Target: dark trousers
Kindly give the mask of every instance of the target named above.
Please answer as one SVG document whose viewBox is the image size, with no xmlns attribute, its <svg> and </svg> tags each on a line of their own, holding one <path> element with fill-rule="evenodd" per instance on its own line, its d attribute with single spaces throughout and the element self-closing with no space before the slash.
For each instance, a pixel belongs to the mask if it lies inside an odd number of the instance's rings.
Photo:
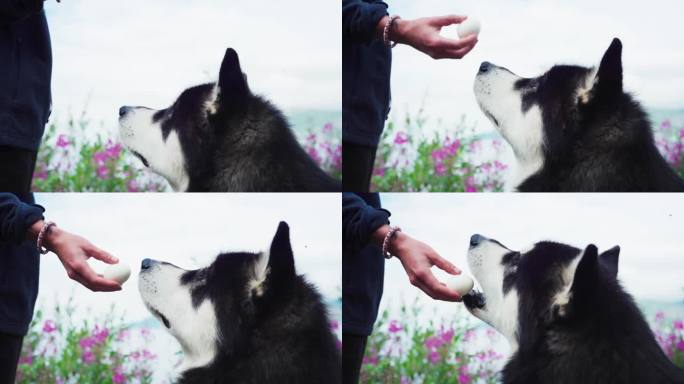
<svg viewBox="0 0 684 384">
<path fill-rule="evenodd" d="M 13 384 L 15 380 L 17 366 L 21 351 L 22 346 L 23 336 L 4 334 L 0 332 L 0 384 Z"/>
<path fill-rule="evenodd" d="M 37 152 L 28 150 L 5 146 L 0 146 L 0 192 L 11 192 L 17 194 L 21 199 L 30 192 L 31 188 L 33 174 L 36 161 Z"/>
<path fill-rule="evenodd" d="M 15 194 L 20 198 L 25 199 L 30 193 L 32 178 L 36 160 L 37 152 L 12 147 L 0 146 L 0 192 L 11 192 Z M 13 384 L 15 380 L 17 366 L 21 351 L 22 346 L 23 336 L 0 333 L 0 384 Z"/>
<path fill-rule="evenodd" d="M 343 333 L 343 384 L 357 384 L 359 381 L 360 372 L 362 363 L 367 341 L 367 336 L 356 335 Z"/>
<path fill-rule="evenodd" d="M 342 160 L 343 168 L 342 173 L 343 191 L 348 192 L 369 192 L 371 179 L 376 155 L 377 147 L 367 146 L 347 143 L 343 143 L 343 162 Z"/>
</svg>

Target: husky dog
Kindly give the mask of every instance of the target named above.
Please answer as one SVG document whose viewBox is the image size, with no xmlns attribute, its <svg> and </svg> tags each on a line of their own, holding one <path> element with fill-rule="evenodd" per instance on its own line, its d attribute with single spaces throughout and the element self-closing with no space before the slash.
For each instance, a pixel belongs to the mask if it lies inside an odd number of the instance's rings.
<svg viewBox="0 0 684 384">
<path fill-rule="evenodd" d="M 160 110 L 143 107 L 122 106 L 119 111 L 119 128 L 122 141 L 145 166 L 164 177 L 175 191 L 258 192 L 276 191 L 309 192 L 341 191 L 340 183 L 329 176 L 319 168 L 298 143 L 282 113 L 268 101 L 250 91 L 246 78 L 241 69 L 237 53 L 229 48 L 226 52 L 220 70 L 218 83 L 209 83 L 186 89 L 170 107 Z"/>
<path fill-rule="evenodd" d="M 260 253 L 221 253 L 209 267 L 197 270 L 185 270 L 168 263 L 147 259 L 143 260 L 139 277 L 139 291 L 146 306 L 179 342 L 185 355 L 178 383 L 215 383 L 341 383 L 341 361 L 334 337 L 330 330 L 325 307 L 316 289 L 296 273 L 287 223 L 281 222 L 268 250 Z"/>
<path fill-rule="evenodd" d="M 503 384 L 516 383 L 525 384 L 546 383 L 571 384 L 684 383 L 684 373 L 669 360 L 657 343 L 647 323 L 630 295 L 624 291 L 617 279 L 619 246 L 600 253 L 595 245 L 588 245 L 584 250 L 567 245 L 551 242 L 539 242 L 526 252 L 512 251 L 497 241 L 478 235 L 472 235 L 468 255 L 468 266 L 482 289 L 482 293 L 475 291 L 464 296 L 464 303 L 472 314 L 495 328 L 507 338 L 512 348 L 512 355 L 503 371 Z"/>
<path fill-rule="evenodd" d="M 518 165 L 518 173 L 513 183 L 518 191 L 684 191 L 684 182 L 672 169 L 658 152 L 646 114 L 637 101 L 623 90 L 622 45 L 619 39 L 614 39 L 596 69 L 559 64 L 537 78 L 521 78 L 505 68 L 486 62 L 481 64 L 474 83 L 475 96 L 482 110 L 513 149 Z"/>
</svg>

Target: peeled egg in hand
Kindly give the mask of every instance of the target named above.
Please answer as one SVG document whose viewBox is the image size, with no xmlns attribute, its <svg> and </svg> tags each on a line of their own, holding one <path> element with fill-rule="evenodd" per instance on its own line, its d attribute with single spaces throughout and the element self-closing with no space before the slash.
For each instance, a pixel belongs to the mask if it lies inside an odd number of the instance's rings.
<svg viewBox="0 0 684 384">
<path fill-rule="evenodd" d="M 480 21 L 476 19 L 468 17 L 467 19 L 458 25 L 457 29 L 457 33 L 459 37 L 463 38 L 467 36 L 472 34 L 479 35 L 481 27 Z"/>
<path fill-rule="evenodd" d="M 119 262 L 120 263 L 108 265 L 105 269 L 102 274 L 105 279 L 117 281 L 120 285 L 127 281 L 130 276 L 131 272 L 131 268 L 125 263 Z"/>
<path fill-rule="evenodd" d="M 445 284 L 449 289 L 457 291 L 461 297 L 465 295 L 473 289 L 474 283 L 472 278 L 462 273 L 463 274 L 453 276 L 449 276 Z"/>
</svg>

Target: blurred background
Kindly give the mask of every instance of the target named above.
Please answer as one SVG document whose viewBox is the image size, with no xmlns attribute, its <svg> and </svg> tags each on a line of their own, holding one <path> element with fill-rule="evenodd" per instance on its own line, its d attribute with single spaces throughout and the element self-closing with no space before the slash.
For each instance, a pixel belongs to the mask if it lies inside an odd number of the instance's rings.
<svg viewBox="0 0 684 384">
<path fill-rule="evenodd" d="M 84 341 L 97 336 L 99 330 L 108 329 L 107 348 L 115 348 L 116 354 L 126 356 L 125 373 L 135 361 L 154 372 L 150 381 L 138 380 L 132 375 L 124 382 L 167 382 L 181 358 L 179 345 L 144 306 L 136 287 L 140 261 L 148 257 L 173 263 L 183 268 L 193 269 L 209 265 L 219 253 L 226 251 L 244 251 L 257 252 L 269 247 L 279 222 L 283 220 L 289 224 L 297 271 L 317 287 L 328 305 L 333 331 L 340 332 L 336 324 L 341 320 L 341 220 L 339 195 L 331 194 L 38 194 L 35 200 L 46 208 L 45 218 L 54 221 L 62 228 L 82 236 L 131 266 L 132 274 L 121 291 L 112 293 L 94 293 L 69 279 L 57 257 L 52 253 L 42 256 L 39 294 L 37 308 L 40 312 L 27 343 L 38 338 L 38 349 L 55 333 L 47 331 L 51 326 L 64 327 L 52 343 L 61 351 L 80 345 L 82 350 Z M 74 370 L 86 370 L 96 362 L 89 363 L 85 353 L 78 349 Z M 85 335 L 72 331 L 71 340 L 65 345 L 67 323 L 73 323 L 73 329 L 79 329 L 86 320 Z M 117 366 L 103 356 L 101 363 L 111 372 Z M 115 323 L 126 328 L 124 335 L 105 319 L 116 319 Z M 33 357 L 33 364 L 19 365 L 25 369 L 38 366 L 39 357 Z M 101 271 L 105 264 L 91 259 L 91 266 Z M 74 307 L 72 313 L 62 316 L 69 305 Z"/>
<path fill-rule="evenodd" d="M 670 358 L 684 367 L 684 249 L 680 232 L 684 224 L 684 196 L 673 194 L 577 194 L 494 194 L 381 193 L 382 206 L 391 212 L 390 223 L 401 227 L 406 234 L 426 243 L 469 275 L 467 253 L 470 235 L 479 234 L 498 240 L 510 249 L 522 250 L 541 240 L 557 241 L 581 248 L 593 243 L 602 251 L 617 245 L 621 247 L 618 277 L 626 291 L 632 295 L 653 328 L 655 336 Z M 381 317 L 369 342 L 364 368 L 365 382 L 374 382 L 387 375 L 393 379 L 383 382 L 441 382 L 458 378 L 459 382 L 495 382 L 509 351 L 508 343 L 491 328 L 468 313 L 463 304 L 435 301 L 409 283 L 406 273 L 398 259 L 392 258 L 386 262 L 384 293 L 380 307 Z M 446 274 L 434 267 L 434 274 L 443 282 Z"/>
</svg>

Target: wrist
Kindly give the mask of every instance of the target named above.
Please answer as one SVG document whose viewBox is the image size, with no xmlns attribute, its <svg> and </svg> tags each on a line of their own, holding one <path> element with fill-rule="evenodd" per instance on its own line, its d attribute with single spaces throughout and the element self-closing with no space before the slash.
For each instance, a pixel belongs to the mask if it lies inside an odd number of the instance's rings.
<svg viewBox="0 0 684 384">
<path fill-rule="evenodd" d="M 389 36 L 390 40 L 398 44 L 406 44 L 407 41 L 406 36 L 411 22 L 410 20 L 396 19 L 394 22 L 392 27 L 389 31 Z"/>
<path fill-rule="evenodd" d="M 407 245 L 411 238 L 403 232 L 398 231 L 388 246 L 388 250 L 391 254 L 395 256 L 401 260 Z"/>
<path fill-rule="evenodd" d="M 43 242 L 44 247 L 50 251 L 54 252 L 54 250 L 58 248 L 63 238 L 64 231 L 60 228 L 56 226 L 52 226 L 47 234 Z"/>
</svg>

